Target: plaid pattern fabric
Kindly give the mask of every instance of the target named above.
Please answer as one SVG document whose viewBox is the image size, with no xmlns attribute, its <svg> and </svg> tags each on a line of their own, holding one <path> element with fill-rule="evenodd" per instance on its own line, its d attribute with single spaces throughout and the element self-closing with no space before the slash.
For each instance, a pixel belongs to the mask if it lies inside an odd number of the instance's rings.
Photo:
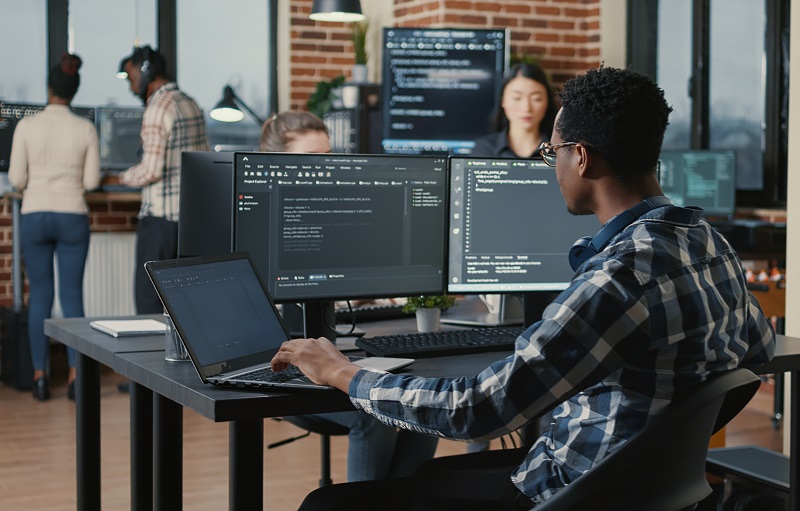
<svg viewBox="0 0 800 511">
<path fill-rule="evenodd" d="M 142 187 L 142 196 L 139 217 L 150 216 L 164 218 L 171 221 L 178 221 L 179 205 L 180 169 L 181 151 L 206 151 L 208 147 L 203 113 L 193 99 L 181 92 L 173 81 L 159 88 L 149 99 L 143 117 L 141 137 L 143 149 L 142 161 L 119 175 L 121 183 L 133 187 Z"/>
<path fill-rule="evenodd" d="M 551 412 L 551 426 L 533 445 L 523 463 L 510 476 L 520 490 L 539 504 L 604 458 L 612 450 L 634 434 L 673 399 L 714 373 L 765 362 L 774 354 L 775 333 L 748 291 L 739 259 L 727 241 L 702 220 L 700 210 L 670 206 L 652 210 L 617 235 L 603 252 L 585 262 L 574 276 L 568 289 L 546 308 L 542 320 L 531 326 L 517 341 L 514 354 L 493 364 L 476 376 L 453 379 L 422 378 L 360 370 L 349 388 L 352 403 L 388 424 L 455 439 L 483 441 L 512 432 L 537 417 Z"/>
</svg>

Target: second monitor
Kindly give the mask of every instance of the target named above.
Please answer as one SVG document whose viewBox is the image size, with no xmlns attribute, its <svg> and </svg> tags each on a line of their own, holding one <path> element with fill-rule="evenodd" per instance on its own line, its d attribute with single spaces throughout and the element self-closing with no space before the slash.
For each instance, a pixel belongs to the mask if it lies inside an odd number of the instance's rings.
<svg viewBox="0 0 800 511">
<path fill-rule="evenodd" d="M 235 153 L 234 243 L 236 251 L 249 251 L 276 302 L 301 302 L 431 294 L 441 294 L 444 289 L 446 219 L 448 178 L 446 157 L 264 153 Z"/>
<path fill-rule="evenodd" d="M 578 238 L 595 234 L 601 226 L 594 215 L 576 216 L 568 212 L 556 178 L 555 169 L 536 159 L 451 158 L 451 174 L 449 239 L 448 293 L 513 293 L 537 291 L 560 291 L 566 289 L 573 274 L 567 258 L 570 247 Z"/>
</svg>

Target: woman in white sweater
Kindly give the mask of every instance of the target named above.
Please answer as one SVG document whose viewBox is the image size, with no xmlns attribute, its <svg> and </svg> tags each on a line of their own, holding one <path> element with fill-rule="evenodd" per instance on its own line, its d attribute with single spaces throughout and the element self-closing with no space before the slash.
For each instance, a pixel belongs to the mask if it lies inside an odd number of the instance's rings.
<svg viewBox="0 0 800 511">
<path fill-rule="evenodd" d="M 69 105 L 79 86 L 81 61 L 77 56 L 65 54 L 61 63 L 51 68 L 48 77 L 48 104 L 42 113 L 20 120 L 15 130 L 10 160 L 9 179 L 12 185 L 23 193 L 20 228 L 24 265 L 29 284 L 28 327 L 34 374 L 33 396 L 42 402 L 50 396 L 46 373 L 49 345 L 42 324 L 50 315 L 54 299 L 54 280 L 53 259 L 57 252 L 60 304 L 65 317 L 83 317 L 83 278 L 90 237 L 88 210 L 83 192 L 98 187 L 100 180 L 98 136 L 91 122 L 72 113 Z M 75 352 L 67 347 L 69 368 L 67 396 L 74 400 L 75 387 Z"/>
</svg>

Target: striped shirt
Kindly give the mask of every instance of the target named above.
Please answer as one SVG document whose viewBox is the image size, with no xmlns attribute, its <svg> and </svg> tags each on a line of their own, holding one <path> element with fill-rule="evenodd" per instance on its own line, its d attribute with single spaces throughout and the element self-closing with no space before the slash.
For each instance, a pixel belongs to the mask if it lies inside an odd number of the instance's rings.
<svg viewBox="0 0 800 511">
<path fill-rule="evenodd" d="M 203 151 L 208 149 L 203 113 L 193 99 L 181 92 L 173 81 L 161 87 L 149 97 L 143 116 L 141 136 L 143 149 L 143 156 L 141 162 L 120 174 L 120 183 L 133 187 L 142 187 L 141 209 L 138 216 L 141 218 L 146 216 L 161 217 L 171 221 L 178 221 L 179 206 L 180 173 L 181 151 Z"/>
<path fill-rule="evenodd" d="M 535 503 L 542 502 L 603 459 L 609 452 L 636 433 L 670 401 L 706 379 L 709 374 L 767 362 L 774 353 L 775 333 L 747 288 L 739 258 L 729 244 L 702 219 L 700 210 L 667 206 L 650 211 L 613 238 L 606 249 L 581 265 L 568 286 L 544 311 L 542 320 L 529 327 L 517 340 L 514 354 L 496 362 L 476 376 L 457 378 L 427 378 L 359 370 L 348 390 L 353 404 L 391 425 L 455 439 L 483 441 L 512 432 L 535 418 L 550 412 L 552 423 L 531 448 L 524 462 L 510 475 L 515 485 Z"/>
</svg>

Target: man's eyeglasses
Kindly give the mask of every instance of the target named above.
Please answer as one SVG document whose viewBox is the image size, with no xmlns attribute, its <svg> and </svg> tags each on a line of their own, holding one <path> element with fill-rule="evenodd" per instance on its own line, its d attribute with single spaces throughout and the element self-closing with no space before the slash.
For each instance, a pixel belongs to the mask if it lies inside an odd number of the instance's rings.
<svg viewBox="0 0 800 511">
<path fill-rule="evenodd" d="M 555 167 L 556 165 L 556 149 L 563 147 L 569 146 L 578 145 L 578 142 L 566 142 L 558 144 L 553 145 L 548 142 L 543 142 L 536 150 L 540 155 L 544 161 L 548 166 Z"/>
</svg>

